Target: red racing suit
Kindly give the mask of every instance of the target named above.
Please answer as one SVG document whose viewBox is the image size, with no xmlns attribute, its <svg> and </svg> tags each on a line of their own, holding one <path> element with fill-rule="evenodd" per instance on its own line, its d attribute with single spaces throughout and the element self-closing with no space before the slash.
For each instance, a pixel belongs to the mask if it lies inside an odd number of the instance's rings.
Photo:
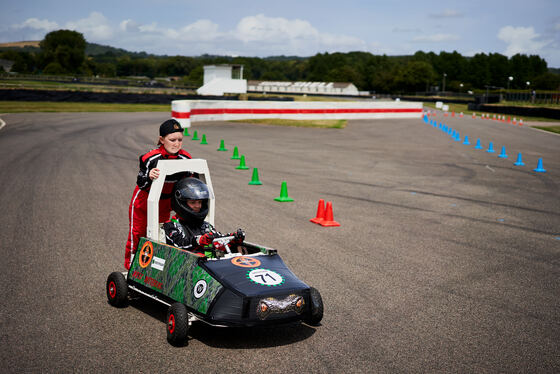
<svg viewBox="0 0 560 374">
<path fill-rule="evenodd" d="M 162 144 L 159 148 L 152 150 L 138 158 L 140 166 L 137 178 L 137 185 L 133 193 L 129 207 L 129 226 L 128 239 L 126 244 L 124 265 L 127 270 L 130 269 L 131 259 L 131 255 L 136 251 L 140 238 L 146 236 L 147 224 L 147 199 L 152 181 L 149 177 L 150 170 L 156 167 L 159 160 L 176 159 L 191 159 L 191 155 L 187 152 L 181 149 L 176 155 L 169 154 L 165 149 Z M 191 173 L 186 172 L 167 176 L 162 191 L 159 203 L 159 222 L 165 222 L 169 220 L 171 209 L 171 198 L 174 185 L 178 180 L 191 175 Z"/>
</svg>

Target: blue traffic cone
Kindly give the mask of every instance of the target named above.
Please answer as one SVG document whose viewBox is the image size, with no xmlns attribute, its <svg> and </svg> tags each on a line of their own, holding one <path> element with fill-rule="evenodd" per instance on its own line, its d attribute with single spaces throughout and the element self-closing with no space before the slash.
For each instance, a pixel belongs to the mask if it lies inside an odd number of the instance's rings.
<svg viewBox="0 0 560 374">
<path fill-rule="evenodd" d="M 428 123 L 428 116 L 426 115 L 425 114 L 423 119 L 425 123 Z"/>
<path fill-rule="evenodd" d="M 493 153 L 495 152 L 493 148 L 493 142 L 489 142 L 489 146 L 487 152 L 489 153 Z"/>
<path fill-rule="evenodd" d="M 522 166 L 526 165 L 522 162 L 522 154 L 520 153 L 518 153 L 517 160 L 514 164 L 514 165 L 518 166 Z"/>
<path fill-rule="evenodd" d="M 478 137 L 476 144 L 474 148 L 477 149 L 483 149 L 483 146 L 482 148 L 480 140 Z"/>
<path fill-rule="evenodd" d="M 466 145 L 470 145 L 470 143 L 468 138 L 469 137 L 465 135 L 463 144 Z"/>
<path fill-rule="evenodd" d="M 542 157 L 538 159 L 538 164 L 536 169 L 533 169 L 533 171 L 538 172 L 546 172 L 546 171 L 543 167 Z"/>
<path fill-rule="evenodd" d="M 501 152 L 498 157 L 503 158 L 508 158 L 508 155 L 506 153 L 505 146 L 502 146 Z"/>
<path fill-rule="evenodd" d="M 456 141 L 461 141 L 460 133 L 458 132 L 456 132 L 456 135 L 454 139 Z"/>
</svg>

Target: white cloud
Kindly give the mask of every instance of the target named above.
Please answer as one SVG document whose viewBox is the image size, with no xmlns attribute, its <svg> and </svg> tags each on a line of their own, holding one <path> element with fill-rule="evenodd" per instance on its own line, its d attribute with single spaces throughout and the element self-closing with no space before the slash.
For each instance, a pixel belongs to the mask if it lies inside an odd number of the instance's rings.
<svg viewBox="0 0 560 374">
<path fill-rule="evenodd" d="M 192 41 L 199 40 L 203 40 L 207 41 L 212 40 L 220 40 L 218 39 L 225 36 L 219 30 L 219 25 L 214 23 L 209 20 L 199 20 L 195 22 L 180 29 L 180 30 L 176 37 L 180 40 L 187 40 Z"/>
<path fill-rule="evenodd" d="M 460 39 L 459 36 L 452 34 L 444 34 L 440 33 L 438 34 L 417 36 L 412 39 L 415 43 L 416 42 L 439 43 L 444 42 L 456 41 Z"/>
<path fill-rule="evenodd" d="M 542 48 L 546 46 L 551 41 L 546 41 L 540 40 L 539 35 L 535 31 L 533 27 L 521 27 L 505 26 L 500 29 L 497 36 L 501 40 L 508 44 L 504 53 L 505 55 L 510 57 L 518 53 L 525 54 L 539 54 Z"/>
<path fill-rule="evenodd" d="M 276 41 L 302 39 L 314 39 L 320 34 L 309 22 L 298 19 L 290 20 L 283 18 L 272 18 L 261 15 L 244 17 L 238 24 L 235 30 L 238 38 L 244 42 L 267 41 Z"/>
<path fill-rule="evenodd" d="M 81 32 L 88 41 L 95 41 L 110 40 L 114 33 L 113 29 L 104 15 L 98 12 L 92 12 L 88 17 L 77 21 L 71 21 L 65 24 L 66 28 L 80 32 Z"/>
<path fill-rule="evenodd" d="M 46 19 L 42 20 L 35 18 L 30 18 L 20 24 L 12 26 L 17 29 L 22 29 L 27 28 L 44 31 L 45 32 L 49 32 L 58 28 L 59 27 L 56 22 L 52 22 Z"/>
<path fill-rule="evenodd" d="M 17 26 L 21 29 L 25 28 L 26 35 L 31 35 L 30 30 L 34 31 L 33 40 L 41 40 L 47 32 L 62 28 L 74 30 L 82 33 L 88 42 L 100 42 L 133 51 L 145 50 L 150 53 L 196 55 L 205 54 L 219 54 L 253 56 L 264 56 L 285 54 L 292 55 L 312 55 L 319 52 L 343 52 L 361 50 L 366 51 L 368 46 L 364 40 L 356 37 L 319 31 L 309 21 L 301 19 L 290 19 L 279 17 L 268 17 L 262 14 L 242 18 L 231 30 L 221 30 L 219 25 L 208 19 L 200 19 L 195 22 L 174 28 L 162 27 L 156 23 L 142 24 L 132 19 L 125 19 L 119 22 L 111 23 L 101 12 L 92 12 L 85 18 L 68 22 L 61 27 L 55 22 L 47 20 L 30 19 Z"/>
<path fill-rule="evenodd" d="M 126 35 L 122 35 L 123 48 L 146 49 L 154 53 L 166 53 L 196 55 L 205 53 L 216 54 L 255 56 L 263 56 L 285 54 L 311 55 L 320 52 L 327 52 L 357 50 L 366 50 L 366 44 L 363 40 L 354 37 L 320 32 L 307 21 L 299 19 L 274 18 L 260 15 L 243 17 L 232 30 L 222 31 L 219 25 L 207 19 L 203 19 L 179 28 L 159 28 L 157 24 L 145 25 L 138 25 L 131 20 L 121 21 L 120 30 L 127 30 Z"/>
<path fill-rule="evenodd" d="M 307 21 L 299 19 L 289 19 L 278 17 L 273 18 L 260 14 L 258 15 L 245 17 L 241 19 L 234 31 L 235 38 L 244 43 L 249 47 L 266 50 L 273 54 L 310 54 L 325 51 L 336 51 L 365 50 L 366 44 L 363 40 L 349 36 L 326 33 L 322 33 L 314 27 Z"/>
<path fill-rule="evenodd" d="M 129 19 L 122 21 L 119 26 L 120 30 L 126 32 L 139 32 L 140 30 L 139 25 L 135 22 L 132 20 Z"/>
<path fill-rule="evenodd" d="M 0 27 L 0 39 L 7 42 L 26 40 L 42 40 L 47 33 L 59 29 L 58 23 L 46 19 L 30 18 L 21 23 L 8 26 Z"/>
</svg>

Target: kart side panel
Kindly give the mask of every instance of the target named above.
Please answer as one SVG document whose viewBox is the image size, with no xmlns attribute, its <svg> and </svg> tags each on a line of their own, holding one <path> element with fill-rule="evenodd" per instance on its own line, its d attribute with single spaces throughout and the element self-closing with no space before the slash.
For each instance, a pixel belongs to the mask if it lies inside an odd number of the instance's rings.
<svg viewBox="0 0 560 374">
<path fill-rule="evenodd" d="M 208 308 L 223 286 L 209 274 L 204 268 L 200 266 L 201 258 L 196 254 L 167 245 L 142 238 L 128 274 L 128 281 L 138 284 L 152 291 L 156 294 L 160 294 L 175 301 L 183 303 L 192 310 L 204 315 L 208 312 Z"/>
</svg>

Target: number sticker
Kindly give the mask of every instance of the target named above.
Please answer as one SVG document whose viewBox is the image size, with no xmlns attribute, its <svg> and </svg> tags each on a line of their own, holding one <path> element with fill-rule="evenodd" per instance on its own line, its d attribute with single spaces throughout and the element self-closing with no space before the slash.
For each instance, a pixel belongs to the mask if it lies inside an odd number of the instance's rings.
<svg viewBox="0 0 560 374">
<path fill-rule="evenodd" d="M 266 269 L 259 268 L 251 270 L 247 273 L 247 277 L 251 282 L 266 286 L 278 286 L 284 282 L 284 278 L 279 274 L 273 271 Z"/>
</svg>

